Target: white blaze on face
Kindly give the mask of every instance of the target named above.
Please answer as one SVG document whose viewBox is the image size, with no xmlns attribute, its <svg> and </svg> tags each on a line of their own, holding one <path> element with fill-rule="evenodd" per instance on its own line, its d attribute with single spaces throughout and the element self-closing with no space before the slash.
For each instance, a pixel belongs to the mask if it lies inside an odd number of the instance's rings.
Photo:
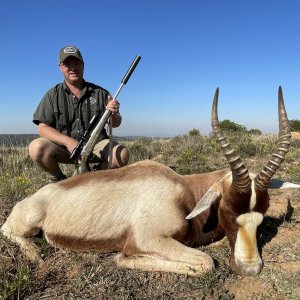
<svg viewBox="0 0 300 300">
<path fill-rule="evenodd" d="M 250 173 L 249 176 L 250 174 L 251 184 L 251 190 L 252 192 L 250 202 L 250 210 L 252 211 L 255 206 L 257 201 L 256 199 L 256 195 L 255 191 L 254 182 L 255 175 Z"/>
<path fill-rule="evenodd" d="M 249 212 L 251 213 L 246 213 L 239 216 L 236 221 L 239 225 L 235 247 L 234 254 L 236 263 L 239 267 L 243 268 L 244 264 L 252 265 L 254 267 L 262 264 L 260 256 L 258 250 L 256 237 L 257 227 L 262 223 L 263 219 L 263 214 L 256 212 Z"/>
<path fill-rule="evenodd" d="M 235 243 L 234 250 L 235 263 L 238 268 L 243 275 L 255 275 L 259 273 L 262 267 L 262 261 L 258 250 L 256 237 L 257 233 L 257 227 L 262 223 L 263 219 L 263 214 L 253 211 L 257 203 L 257 200 L 255 190 L 255 180 L 256 175 L 252 173 L 248 173 L 251 180 L 251 196 L 249 204 L 249 211 L 251 212 L 239 215 L 236 220 L 239 226 Z M 232 176 L 230 179 L 232 180 Z"/>
</svg>

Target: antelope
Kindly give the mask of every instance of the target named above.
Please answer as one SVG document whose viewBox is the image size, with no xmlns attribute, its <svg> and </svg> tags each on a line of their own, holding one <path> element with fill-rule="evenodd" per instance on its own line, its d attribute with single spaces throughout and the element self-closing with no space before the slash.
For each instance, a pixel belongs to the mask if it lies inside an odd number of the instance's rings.
<svg viewBox="0 0 300 300">
<path fill-rule="evenodd" d="M 58 247 L 75 251 L 117 252 L 114 258 L 118 267 L 151 271 L 172 272 L 194 276 L 199 276 L 207 272 L 212 272 L 215 268 L 213 258 L 196 248 L 202 245 L 207 245 L 224 237 L 228 238 L 231 254 L 230 263 L 233 270 L 242 275 L 256 275 L 261 271 L 263 263 L 258 248 L 256 237 L 258 227 L 262 222 L 269 205 L 268 187 L 272 187 L 272 177 L 283 161 L 290 145 L 290 126 L 284 104 L 281 87 L 279 87 L 278 96 L 279 130 L 279 143 L 269 161 L 257 175 L 248 172 L 247 168 L 225 137 L 220 128 L 217 111 L 219 90 L 217 87 L 214 97 L 211 116 L 213 132 L 230 168 L 202 174 L 180 175 L 167 166 L 150 160 L 137 162 L 119 169 L 83 173 L 60 182 L 47 185 L 31 196 L 17 203 L 1 228 L 2 233 L 9 239 L 17 243 L 31 261 L 41 261 L 38 248 L 29 238 L 38 234 L 42 229 L 48 242 Z M 282 187 L 291 187 L 285 183 Z M 300 187 L 294 183 L 293 187 Z"/>
</svg>

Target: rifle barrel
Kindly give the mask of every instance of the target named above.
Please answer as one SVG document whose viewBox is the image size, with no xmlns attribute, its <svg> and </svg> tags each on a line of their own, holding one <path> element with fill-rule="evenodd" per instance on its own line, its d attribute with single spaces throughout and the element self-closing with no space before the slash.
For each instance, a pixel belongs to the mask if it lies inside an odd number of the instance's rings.
<svg viewBox="0 0 300 300">
<path fill-rule="evenodd" d="M 126 85 L 127 82 L 131 76 L 135 69 L 141 58 L 141 56 L 140 55 L 136 55 L 135 59 L 134 59 L 126 73 L 122 80 L 120 85 L 118 89 L 113 98 L 116 99 L 124 85 Z"/>
</svg>

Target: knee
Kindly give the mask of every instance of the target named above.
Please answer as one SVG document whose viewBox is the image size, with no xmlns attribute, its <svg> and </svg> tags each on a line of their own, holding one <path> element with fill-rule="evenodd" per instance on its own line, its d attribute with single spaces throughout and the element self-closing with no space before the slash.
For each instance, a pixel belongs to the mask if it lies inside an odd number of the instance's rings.
<svg viewBox="0 0 300 300">
<path fill-rule="evenodd" d="M 121 167 L 125 166 L 129 163 L 130 157 L 130 151 L 125 146 L 121 145 L 119 145 L 116 150 L 116 159 L 118 163 L 119 167 Z"/>
<path fill-rule="evenodd" d="M 30 157 L 33 161 L 37 162 L 41 161 L 44 156 L 48 153 L 49 156 L 51 151 L 50 152 L 49 147 L 47 140 L 40 138 L 34 140 L 29 144 L 29 149 L 28 147 Z"/>
<path fill-rule="evenodd" d="M 130 150 L 129 152 L 128 148 L 124 147 L 121 152 L 122 167 L 123 166 L 124 166 L 128 164 L 130 159 Z"/>
</svg>

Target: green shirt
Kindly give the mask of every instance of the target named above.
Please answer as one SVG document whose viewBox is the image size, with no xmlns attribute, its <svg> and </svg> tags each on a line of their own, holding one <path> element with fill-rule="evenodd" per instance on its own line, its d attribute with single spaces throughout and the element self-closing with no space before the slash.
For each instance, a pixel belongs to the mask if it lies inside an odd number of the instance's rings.
<svg viewBox="0 0 300 300">
<path fill-rule="evenodd" d="M 85 85 L 82 91 L 79 99 L 74 95 L 71 92 L 68 88 L 65 83 L 61 83 L 52 88 L 44 95 L 35 112 L 33 118 L 33 123 L 37 124 L 44 123 L 56 129 L 60 132 L 73 138 L 79 140 L 87 128 L 92 117 L 96 115 L 99 121 L 105 111 L 105 107 L 109 96 L 109 92 L 101 87 L 91 83 L 84 82 Z M 103 129 L 100 139 L 107 138 L 107 134 L 105 129 Z"/>
</svg>

